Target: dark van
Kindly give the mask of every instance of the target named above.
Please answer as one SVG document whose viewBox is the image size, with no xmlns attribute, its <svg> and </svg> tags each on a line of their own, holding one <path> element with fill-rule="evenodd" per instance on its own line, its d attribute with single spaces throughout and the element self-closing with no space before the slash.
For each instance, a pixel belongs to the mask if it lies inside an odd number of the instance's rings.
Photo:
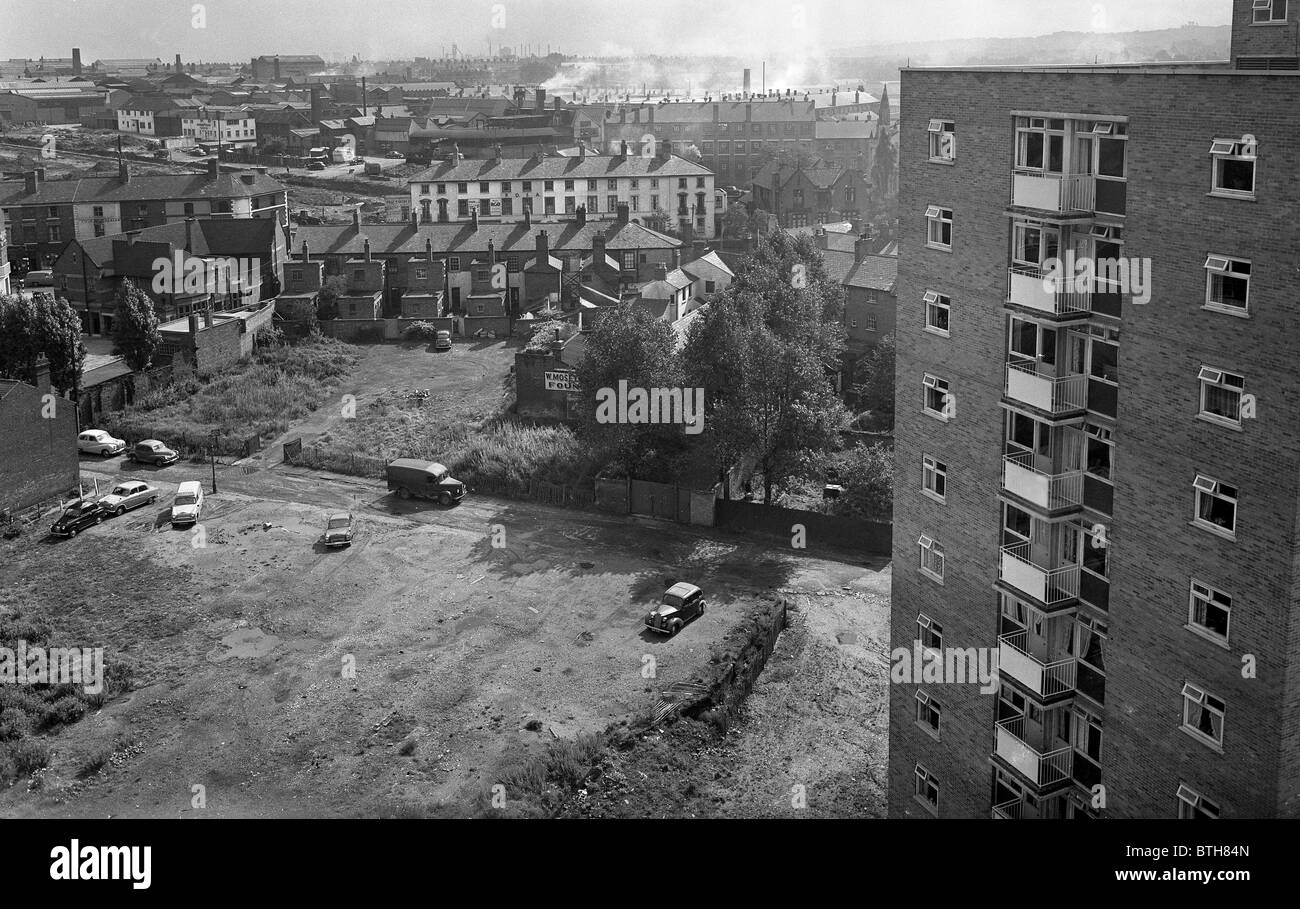
<svg viewBox="0 0 1300 909">
<path fill-rule="evenodd" d="M 446 506 L 460 501 L 465 496 L 465 485 L 450 475 L 446 467 L 438 463 L 412 459 L 397 459 L 387 464 L 386 471 L 388 489 L 404 499 L 414 497 L 433 499 Z"/>
</svg>

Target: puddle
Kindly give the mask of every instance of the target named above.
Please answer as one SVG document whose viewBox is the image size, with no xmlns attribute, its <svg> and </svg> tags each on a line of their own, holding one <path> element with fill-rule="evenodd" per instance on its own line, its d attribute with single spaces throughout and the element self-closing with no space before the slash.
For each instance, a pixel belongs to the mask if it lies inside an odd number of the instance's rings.
<svg viewBox="0 0 1300 909">
<path fill-rule="evenodd" d="M 219 662 L 233 658 L 257 658 L 267 656 L 280 644 L 281 639 L 252 627 L 238 628 L 220 639 L 219 646 L 208 655 L 208 659 L 214 662 Z M 226 649 L 222 650 L 223 645 Z"/>
</svg>

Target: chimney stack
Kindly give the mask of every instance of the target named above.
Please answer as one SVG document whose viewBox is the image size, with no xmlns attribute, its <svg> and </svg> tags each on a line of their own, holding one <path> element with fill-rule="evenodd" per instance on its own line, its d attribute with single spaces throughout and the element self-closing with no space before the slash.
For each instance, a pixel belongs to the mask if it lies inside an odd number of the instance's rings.
<svg viewBox="0 0 1300 909">
<path fill-rule="evenodd" d="M 360 218 L 359 207 L 353 209 L 352 214 L 352 222 L 354 231 L 360 232 Z"/>
<path fill-rule="evenodd" d="M 213 324 L 213 313 L 211 300 L 210 299 L 204 309 L 204 328 L 211 328 Z"/>
<path fill-rule="evenodd" d="M 659 263 L 654 266 L 654 280 L 659 281 L 666 281 L 668 270 L 667 265 L 663 263 Z"/>
<path fill-rule="evenodd" d="M 321 86 L 318 84 L 312 84 L 310 90 L 311 118 L 314 126 L 319 126 L 321 121 L 324 117 L 323 101 L 321 91 Z M 277 78 L 278 80 L 278 58 L 276 58 Z"/>
<path fill-rule="evenodd" d="M 525 230 L 530 230 L 532 225 L 532 211 L 530 205 L 524 205 L 524 224 Z"/>
<path fill-rule="evenodd" d="M 274 59 L 274 74 L 273 81 L 279 82 L 281 77 L 280 60 L 278 54 Z"/>
<path fill-rule="evenodd" d="M 26 194 L 35 194 L 37 190 L 38 177 L 36 171 L 24 173 L 25 189 Z"/>
<path fill-rule="evenodd" d="M 545 89 L 540 87 L 536 90 L 534 112 L 539 114 L 544 112 L 545 108 L 545 98 L 546 94 Z"/>
<path fill-rule="evenodd" d="M 182 65 L 181 56 L 178 52 L 175 56 L 174 72 L 178 74 L 182 72 Z"/>
<path fill-rule="evenodd" d="M 193 235 L 193 231 L 196 219 L 191 217 L 185 219 L 186 229 L 186 246 L 187 250 L 192 251 L 194 246 Z"/>
<path fill-rule="evenodd" d="M 302 244 L 302 259 L 305 264 L 310 262 L 309 254 L 309 244 L 305 239 Z"/>
<path fill-rule="evenodd" d="M 198 333 L 198 314 L 191 312 L 187 317 L 187 323 L 188 333 L 192 337 Z"/>
<path fill-rule="evenodd" d="M 620 225 L 625 225 L 629 223 L 629 203 L 618 203 L 617 208 L 617 223 Z"/>
<path fill-rule="evenodd" d="M 470 209 L 471 219 L 471 228 L 473 231 L 477 231 L 479 224 L 479 215 L 477 207 Z"/>
<path fill-rule="evenodd" d="M 585 205 L 579 205 L 576 209 L 576 222 L 578 227 L 585 227 L 587 211 Z"/>
<path fill-rule="evenodd" d="M 79 48 L 72 48 L 72 66 L 74 75 L 82 75 L 82 67 L 81 52 Z"/>
<path fill-rule="evenodd" d="M 536 255 L 539 260 L 545 260 L 549 255 L 549 249 L 548 236 L 547 231 L 543 230 L 538 232 L 536 239 Z"/>
<path fill-rule="evenodd" d="M 214 179 L 219 176 L 219 162 L 217 158 L 208 159 L 207 166 L 207 176 Z"/>
<path fill-rule="evenodd" d="M 368 236 L 364 240 L 364 260 L 367 262 L 372 262 L 372 257 L 371 242 Z"/>
<path fill-rule="evenodd" d="M 592 244 L 593 257 L 596 265 L 603 264 L 603 261 L 606 256 L 605 236 L 603 231 L 598 231 L 593 235 Z"/>
</svg>

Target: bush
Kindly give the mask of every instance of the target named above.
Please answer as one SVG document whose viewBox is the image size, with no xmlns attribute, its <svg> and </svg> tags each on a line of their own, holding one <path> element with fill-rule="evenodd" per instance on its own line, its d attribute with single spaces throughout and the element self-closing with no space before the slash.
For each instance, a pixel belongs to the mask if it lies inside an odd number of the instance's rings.
<svg viewBox="0 0 1300 909">
<path fill-rule="evenodd" d="M 433 323 L 425 321 L 417 321 L 405 327 L 402 333 L 404 340 L 412 342 L 433 342 L 436 338 L 437 333 L 440 329 Z"/>
</svg>

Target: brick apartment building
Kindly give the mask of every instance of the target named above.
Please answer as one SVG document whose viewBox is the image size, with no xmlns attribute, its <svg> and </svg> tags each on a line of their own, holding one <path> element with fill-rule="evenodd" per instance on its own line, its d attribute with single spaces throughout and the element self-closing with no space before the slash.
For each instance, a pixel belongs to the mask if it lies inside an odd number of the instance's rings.
<svg viewBox="0 0 1300 909">
<path fill-rule="evenodd" d="M 894 558 L 891 648 L 996 648 L 1001 679 L 989 695 L 976 684 L 893 683 L 890 696 L 889 807 L 891 817 L 1263 817 L 1300 815 L 1300 551 L 1300 373 L 1290 340 L 1300 327 L 1294 305 L 1300 201 L 1300 79 L 1294 41 L 1300 9 L 1281 0 L 1234 0 L 1231 63 L 1102 67 L 910 69 L 903 70 Z M 1102 279 L 1089 287 L 1044 284 L 1044 266 L 1066 251 L 1104 261 L 1150 262 L 1148 287 Z"/>
</svg>

